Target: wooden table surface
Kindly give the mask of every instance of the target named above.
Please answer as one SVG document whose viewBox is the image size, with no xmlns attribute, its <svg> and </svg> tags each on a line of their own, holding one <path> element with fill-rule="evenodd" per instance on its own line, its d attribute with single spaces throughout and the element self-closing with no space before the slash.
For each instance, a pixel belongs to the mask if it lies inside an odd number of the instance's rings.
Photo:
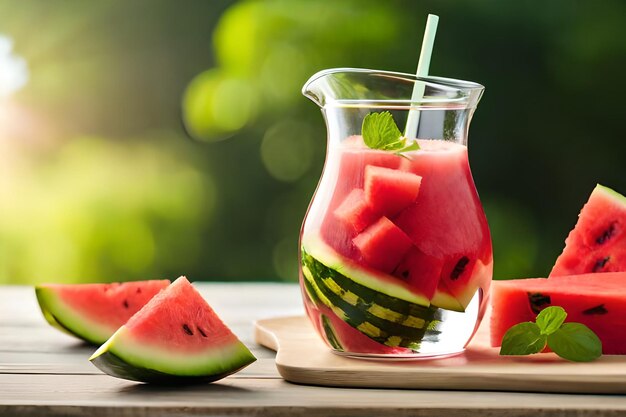
<svg viewBox="0 0 626 417">
<path fill-rule="evenodd" d="M 174 388 L 157 387 L 116 379 L 103 374 L 86 360 L 95 350 L 48 326 L 40 314 L 32 287 L 0 287 L 0 417 L 25 416 L 197 416 L 230 415 L 279 416 L 468 416 L 609 416 L 626 415 L 626 396 L 612 395 L 580 395 L 494 392 L 361 389 L 332 388 L 296 385 L 283 381 L 276 371 L 273 351 L 254 345 L 252 321 L 275 316 L 303 314 L 298 286 L 287 284 L 203 284 L 198 286 L 204 296 L 230 327 L 252 350 L 259 360 L 239 373 L 213 384 Z"/>
</svg>

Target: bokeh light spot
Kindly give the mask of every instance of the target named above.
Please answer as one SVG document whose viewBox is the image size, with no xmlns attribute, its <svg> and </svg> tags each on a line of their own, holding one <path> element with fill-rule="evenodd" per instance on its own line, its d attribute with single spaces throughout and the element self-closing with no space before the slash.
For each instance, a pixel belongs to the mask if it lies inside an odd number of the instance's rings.
<svg viewBox="0 0 626 417">
<path fill-rule="evenodd" d="M 27 83 L 29 76 L 28 67 L 26 61 L 13 53 L 13 43 L 11 39 L 4 35 L 0 35 L 0 98 L 7 97 L 21 88 Z"/>
<path fill-rule="evenodd" d="M 188 132 L 195 138 L 199 140 L 212 141 L 223 139 L 244 127 L 252 117 L 255 111 L 255 92 L 251 83 L 241 78 L 232 78 L 219 69 L 211 69 L 200 74 L 193 79 L 186 91 L 183 100 L 184 121 Z"/>
<path fill-rule="evenodd" d="M 289 120 L 278 123 L 269 128 L 266 132 L 261 143 L 261 157 L 264 165 L 272 177 L 284 182 L 294 182 L 303 176 L 311 166 L 314 148 L 313 143 L 314 139 L 310 128 L 307 124 Z"/>
<path fill-rule="evenodd" d="M 275 245 L 273 251 L 273 262 L 274 268 L 277 274 L 282 280 L 287 281 L 295 282 L 298 276 L 297 253 L 297 239 L 291 238 L 284 238 Z"/>
</svg>

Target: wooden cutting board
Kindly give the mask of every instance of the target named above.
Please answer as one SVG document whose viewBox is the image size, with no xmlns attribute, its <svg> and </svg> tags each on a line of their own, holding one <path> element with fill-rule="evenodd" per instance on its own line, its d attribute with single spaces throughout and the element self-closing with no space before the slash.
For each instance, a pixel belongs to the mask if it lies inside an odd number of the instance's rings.
<svg viewBox="0 0 626 417">
<path fill-rule="evenodd" d="M 345 387 L 469 390 L 485 390 L 539 392 L 626 394 L 626 356 L 604 356 L 591 363 L 572 363 L 559 358 L 552 352 L 523 357 L 504 357 L 498 355 L 498 349 L 489 347 L 487 319 L 465 352 L 453 357 L 439 359 L 408 361 L 380 361 L 355 359 L 333 354 L 316 333 L 305 316 L 266 319 L 255 323 L 255 340 L 260 344 L 277 352 L 276 365 L 280 374 L 285 380 L 300 384 Z"/>
</svg>

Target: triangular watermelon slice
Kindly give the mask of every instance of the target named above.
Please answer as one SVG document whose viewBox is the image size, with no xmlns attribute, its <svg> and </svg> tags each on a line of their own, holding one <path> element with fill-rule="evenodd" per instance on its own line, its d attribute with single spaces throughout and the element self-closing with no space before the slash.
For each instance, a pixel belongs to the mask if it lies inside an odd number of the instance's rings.
<svg viewBox="0 0 626 417">
<path fill-rule="evenodd" d="M 581 210 L 576 226 L 570 233 L 565 242 L 566 246 L 562 253 L 558 258 L 549 276 L 555 276 L 601 272 L 609 272 L 626 271 L 626 197 L 602 185 L 597 185 L 593 191 L 588 201 Z"/>
<path fill-rule="evenodd" d="M 241 369 L 256 360 L 250 351 L 227 327 L 185 277 L 181 277 L 166 289 L 155 297 L 114 334 L 110 339 L 95 352 L 90 361 L 107 374 L 120 378 L 153 383 L 177 383 L 208 382 L 220 379 Z"/>
<path fill-rule="evenodd" d="M 38 285 L 35 289 L 37 298 L 44 317 L 51 325 L 65 332 L 91 343 L 99 345 L 105 342 L 118 328 L 124 324 L 152 298 L 160 291 L 170 284 L 170 280 L 152 280 L 135 282 L 100 284 L 50 284 Z"/>
</svg>

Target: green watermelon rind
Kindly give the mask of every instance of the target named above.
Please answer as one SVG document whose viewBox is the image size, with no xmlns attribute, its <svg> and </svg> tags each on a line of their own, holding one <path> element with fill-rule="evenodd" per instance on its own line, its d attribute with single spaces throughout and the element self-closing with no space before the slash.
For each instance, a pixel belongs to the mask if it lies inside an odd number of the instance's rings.
<svg viewBox="0 0 626 417">
<path fill-rule="evenodd" d="M 422 294 L 417 293 L 407 284 L 390 275 L 382 273 L 378 273 L 361 267 L 353 261 L 341 255 L 326 243 L 317 234 L 310 234 L 304 236 L 302 240 L 302 247 L 306 252 L 328 268 L 332 269 L 354 281 L 358 284 L 391 297 L 411 303 L 427 307 L 430 305 L 430 300 Z"/>
<path fill-rule="evenodd" d="M 354 306 L 342 299 L 325 285 L 322 277 L 316 277 L 307 269 L 304 273 L 305 278 L 317 294 L 318 298 L 340 318 L 351 326 L 362 332 L 361 326 L 366 326 L 371 329 L 376 331 L 377 335 L 365 334 L 373 340 L 382 344 L 393 347 L 401 346 L 410 348 L 416 345 L 424 336 L 430 321 L 422 321 L 423 327 L 410 327 L 382 318 L 370 313 L 366 305 L 360 306 Z"/>
<path fill-rule="evenodd" d="M 82 313 L 73 308 L 61 299 L 56 291 L 50 288 L 43 286 L 36 286 L 35 291 L 38 302 L 43 315 L 47 322 L 52 326 L 66 333 L 76 337 L 94 345 L 99 345 L 105 342 L 115 330 L 104 326 L 99 322 L 89 319 Z"/>
<path fill-rule="evenodd" d="M 246 346 L 238 340 L 197 352 L 175 352 L 171 350 L 164 350 L 135 341 L 126 326 L 122 327 L 96 351 L 89 359 L 93 364 L 104 372 L 112 376 L 123 379 L 160 384 L 168 384 L 206 382 L 216 381 L 236 372 L 257 360 Z"/>
<path fill-rule="evenodd" d="M 445 284 L 440 281 L 439 286 L 436 290 L 431 301 L 431 305 L 437 307 L 448 310 L 459 312 L 464 312 L 465 308 L 459 300 L 451 294 L 449 290 L 445 286 Z"/>
<path fill-rule="evenodd" d="M 601 184 L 597 184 L 592 194 L 599 192 L 611 198 L 616 201 L 619 205 L 626 206 L 626 198 L 625 196 L 610 188 L 602 185 Z"/>
</svg>

